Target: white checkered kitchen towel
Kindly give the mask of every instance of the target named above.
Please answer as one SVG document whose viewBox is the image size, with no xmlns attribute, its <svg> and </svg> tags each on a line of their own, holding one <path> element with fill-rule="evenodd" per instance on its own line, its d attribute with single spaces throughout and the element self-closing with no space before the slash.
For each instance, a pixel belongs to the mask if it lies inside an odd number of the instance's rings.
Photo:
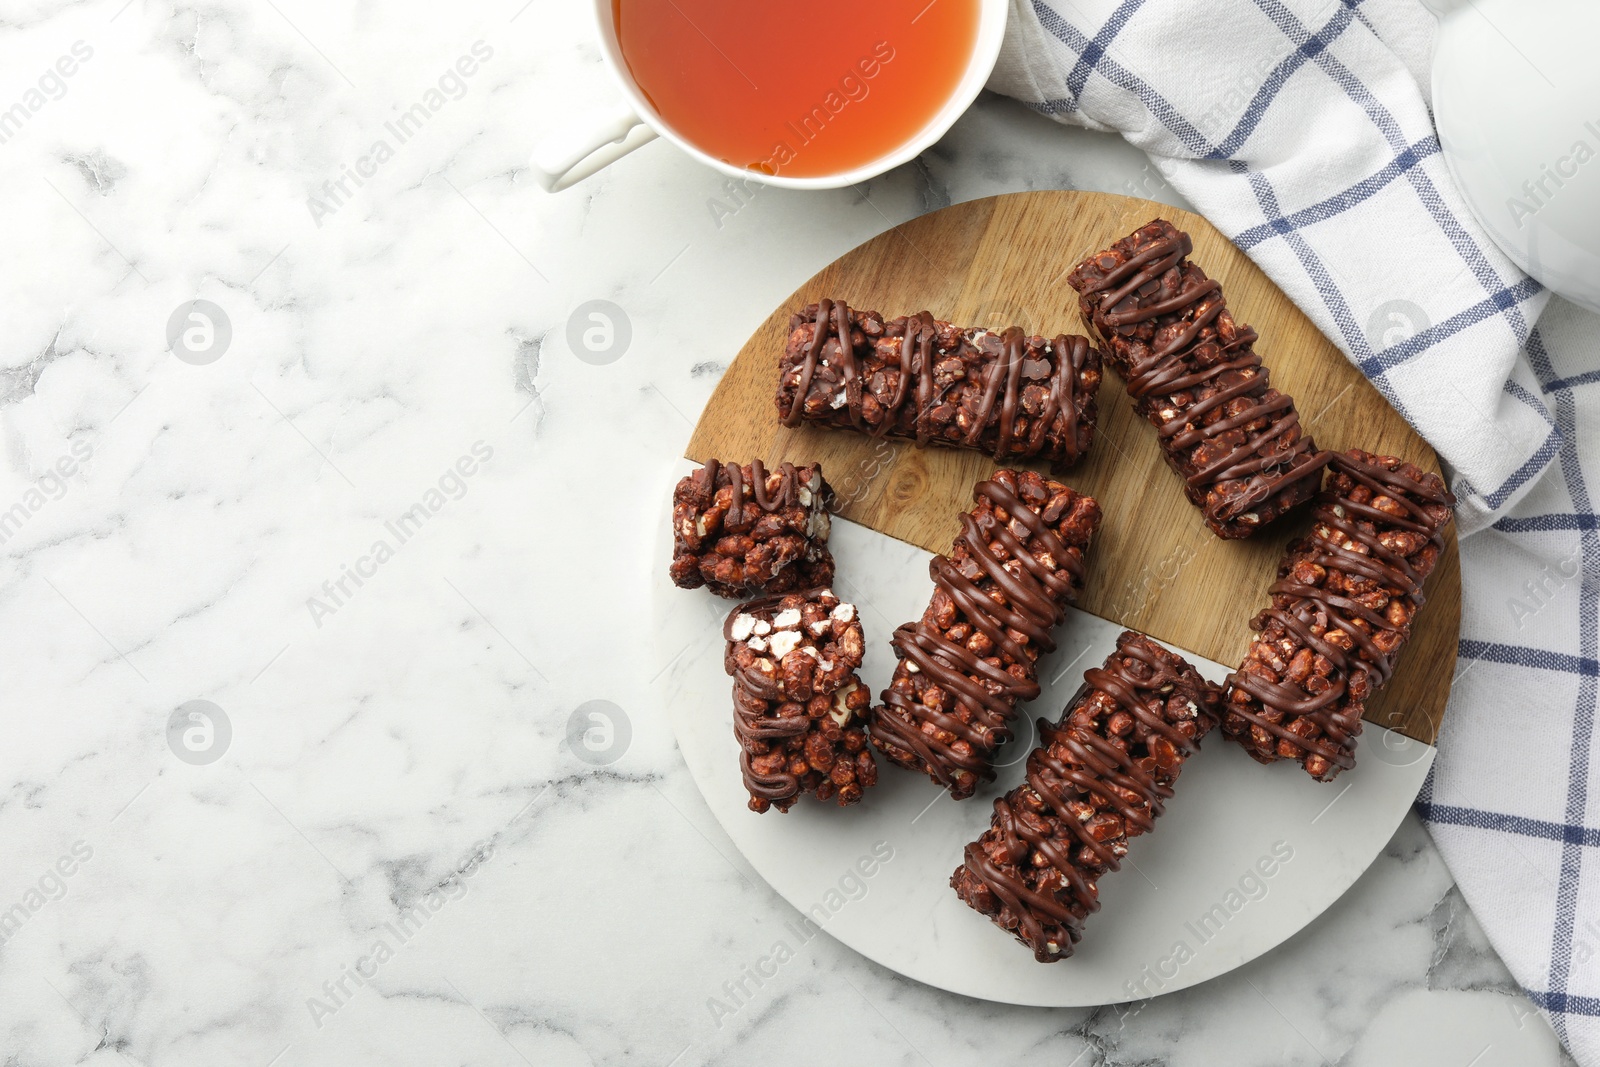
<svg viewBox="0 0 1600 1067">
<path fill-rule="evenodd" d="M 1591 767 L 1600 673 L 1600 524 L 1593 498 L 1600 488 L 1600 319 L 1552 297 L 1499 253 L 1471 216 L 1448 175 L 1426 101 L 1434 20 L 1415 0 L 1015 0 L 1005 48 L 990 86 L 1060 121 L 1118 132 L 1152 156 L 1151 188 L 1168 181 L 1256 260 L 1442 455 L 1459 499 L 1465 598 L 1457 675 L 1435 768 L 1417 803 L 1468 901 L 1513 973 L 1580 1063 L 1600 1066 L 1600 761 Z"/>
</svg>

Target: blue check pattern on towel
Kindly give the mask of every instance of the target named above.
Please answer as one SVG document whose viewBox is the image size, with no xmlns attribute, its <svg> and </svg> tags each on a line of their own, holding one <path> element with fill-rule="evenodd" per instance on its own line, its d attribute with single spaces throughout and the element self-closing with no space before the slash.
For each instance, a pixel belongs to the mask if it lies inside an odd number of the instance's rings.
<svg viewBox="0 0 1600 1067">
<path fill-rule="evenodd" d="M 1449 177 L 1426 101 L 1434 19 L 1414 0 L 1014 0 L 1006 46 L 990 86 L 1060 121 L 1117 132 L 1152 156 L 1146 192 L 1168 183 L 1197 206 L 1271 276 L 1438 450 L 1459 499 L 1465 597 L 1457 674 L 1436 764 L 1417 804 L 1469 903 L 1509 967 L 1580 1063 L 1600 1066 L 1600 773 L 1590 759 L 1600 687 L 1600 448 L 1600 319 L 1549 295 L 1501 254 L 1477 225 Z"/>
</svg>

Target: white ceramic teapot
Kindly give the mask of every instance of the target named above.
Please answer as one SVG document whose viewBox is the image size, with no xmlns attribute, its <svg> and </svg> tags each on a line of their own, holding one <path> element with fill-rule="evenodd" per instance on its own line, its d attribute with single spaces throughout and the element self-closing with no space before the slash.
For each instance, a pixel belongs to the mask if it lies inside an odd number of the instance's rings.
<svg viewBox="0 0 1600 1067">
<path fill-rule="evenodd" d="M 1432 76 L 1435 118 L 1449 169 L 1480 222 L 1501 248 L 1527 272 L 1561 295 L 1600 314 L 1600 53 L 1600 0 L 1423 0 L 1440 21 Z"/>
</svg>

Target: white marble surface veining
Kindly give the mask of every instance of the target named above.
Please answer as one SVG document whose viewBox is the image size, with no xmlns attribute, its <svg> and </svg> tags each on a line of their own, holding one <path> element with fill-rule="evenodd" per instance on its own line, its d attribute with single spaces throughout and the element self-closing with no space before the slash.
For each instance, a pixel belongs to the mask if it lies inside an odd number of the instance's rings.
<svg viewBox="0 0 1600 1067">
<path fill-rule="evenodd" d="M 1238 972 L 1180 994 L 1098 1011 L 1002 1008 L 917 986 L 819 936 L 725 1016 L 708 1011 L 795 914 L 751 873 L 708 813 L 675 749 L 647 652 L 649 549 L 667 474 L 730 354 L 794 284 L 890 224 L 956 201 L 1014 189 L 1082 187 L 1172 199 L 1153 167 L 1116 139 L 1061 128 L 990 97 L 916 163 L 853 191 L 744 194 L 659 141 L 563 196 L 535 189 L 523 164 L 542 124 L 610 93 L 578 4 L 322 4 L 309 0 L 12 0 L 0 14 L 0 213 L 5 221 L 0 382 L 0 664 L 9 740 L 0 761 L 0 1059 L 16 1065 L 503 1065 L 765 1063 L 1375 1064 L 1421 1034 L 1485 1034 L 1483 1052 L 1436 1043 L 1440 1064 L 1557 1063 L 1545 1026 L 1514 990 L 1414 817 L 1349 894 L 1299 936 Z M 621 307 L 631 335 L 608 362 L 578 359 L 567 338 L 574 310 L 595 299 Z M 592 700 L 614 706 L 610 752 L 574 754 L 568 722 Z"/>
</svg>

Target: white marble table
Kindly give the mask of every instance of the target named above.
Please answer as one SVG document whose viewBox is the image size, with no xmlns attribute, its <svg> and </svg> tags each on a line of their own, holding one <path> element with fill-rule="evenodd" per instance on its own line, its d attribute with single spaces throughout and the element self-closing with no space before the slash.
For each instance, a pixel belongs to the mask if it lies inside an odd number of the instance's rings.
<svg viewBox="0 0 1600 1067">
<path fill-rule="evenodd" d="M 750 873 L 700 801 L 658 710 L 641 596 L 664 477 L 731 352 L 801 278 L 885 226 L 950 202 L 1009 190 L 1074 186 L 1172 199 L 1153 169 L 1117 140 L 1056 126 L 990 97 L 920 161 L 856 191 L 733 198 L 721 179 L 658 142 L 566 195 L 546 197 L 522 168 L 540 121 L 609 91 L 581 18 L 551 3 L 324 5 L 309 1 L 12 0 L 0 22 L 0 182 L 6 225 L 0 391 L 0 606 L 8 736 L 0 761 L 0 1054 L 15 1064 L 449 1065 L 919 1063 L 1379 1064 L 1398 1060 L 1467 1065 L 1557 1062 L 1550 1035 L 1486 945 L 1420 824 L 1409 818 L 1372 871 L 1305 933 L 1243 970 L 1182 994 L 1093 1011 L 1001 1008 L 920 988 L 819 937 L 728 1016 L 707 1011 L 794 913 Z M 625 310 L 632 339 L 611 363 L 578 360 L 565 337 L 572 310 L 600 298 Z M 579 759 L 565 741 L 570 717 L 589 701 L 611 701 L 628 723 L 603 761 Z"/>
</svg>

